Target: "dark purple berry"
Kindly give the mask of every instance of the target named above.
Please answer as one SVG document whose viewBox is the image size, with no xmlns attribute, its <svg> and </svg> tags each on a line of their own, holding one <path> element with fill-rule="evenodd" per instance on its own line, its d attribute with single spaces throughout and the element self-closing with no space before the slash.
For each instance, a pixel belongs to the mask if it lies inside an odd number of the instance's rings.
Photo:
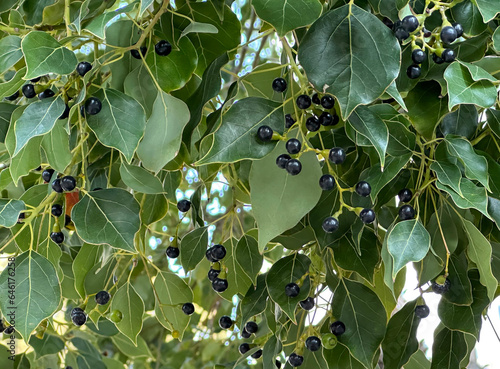
<svg viewBox="0 0 500 369">
<path fill-rule="evenodd" d="M 188 303 L 183 304 L 182 309 L 183 313 L 189 316 L 193 314 L 195 310 L 194 305 L 192 303 L 188 302 Z"/>
<path fill-rule="evenodd" d="M 257 135 L 260 140 L 266 142 L 271 141 L 273 134 L 273 130 L 269 126 L 263 125 L 264 126 L 260 126 L 257 132 Z"/>
<path fill-rule="evenodd" d="M 318 351 L 321 347 L 321 340 L 319 337 L 313 336 L 311 336 L 307 338 L 305 344 L 307 349 L 308 349 L 313 352 Z"/>
<path fill-rule="evenodd" d="M 405 203 L 411 201 L 413 194 L 411 190 L 406 188 L 401 190 L 400 190 L 398 194 L 399 201 Z"/>
<path fill-rule="evenodd" d="M 314 308 L 315 304 L 313 297 L 308 297 L 306 300 L 300 301 L 300 305 L 302 308 L 303 309 L 307 311 L 312 310 L 310 309 Z"/>
<path fill-rule="evenodd" d="M 324 95 L 321 99 L 321 104 L 324 109 L 331 109 L 334 107 L 335 103 L 333 96 L 329 95 Z"/>
<path fill-rule="evenodd" d="M 327 233 L 332 233 L 338 230 L 339 226 L 339 223 L 337 219 L 333 217 L 329 217 L 325 218 L 322 224 L 322 226 L 323 230 Z"/>
<path fill-rule="evenodd" d="M 329 160 L 334 164 L 341 164 L 345 161 L 346 157 L 345 151 L 341 148 L 337 147 L 333 148 L 332 148 L 329 153 Z"/>
<path fill-rule="evenodd" d="M 286 296 L 291 297 L 289 298 L 294 298 L 298 296 L 300 292 L 300 287 L 295 283 L 288 283 L 285 287 L 285 292 Z"/>
<path fill-rule="evenodd" d="M 286 165 L 286 163 L 292 158 L 287 154 L 282 154 L 278 156 L 276 160 L 276 164 L 279 168 L 284 169 L 285 169 Z"/>
<path fill-rule="evenodd" d="M 412 51 L 412 61 L 416 64 L 420 64 L 425 61 L 426 57 L 426 53 L 421 49 L 420 50 L 419 48 Z"/>
<path fill-rule="evenodd" d="M 285 168 L 288 173 L 293 176 L 297 175 L 301 172 L 302 168 L 302 165 L 300 161 L 296 159 L 291 159 L 286 163 L 286 167 Z"/>
<path fill-rule="evenodd" d="M 287 84 L 286 80 L 280 77 L 275 79 L 274 79 L 272 83 L 272 88 L 275 92 L 282 93 L 287 90 Z"/>
<path fill-rule="evenodd" d="M 177 204 L 177 207 L 179 211 L 184 213 L 189 211 L 191 206 L 191 202 L 189 200 L 185 199 L 182 199 L 184 200 L 180 200 Z"/>
<path fill-rule="evenodd" d="M 57 217 L 61 216 L 63 212 L 63 208 L 62 205 L 58 204 L 53 204 L 51 208 L 51 214 L 56 217 Z"/>
<path fill-rule="evenodd" d="M 360 212 L 359 216 L 363 223 L 368 224 L 372 223 L 375 219 L 375 211 L 374 213 L 373 209 L 364 209 Z"/>
<path fill-rule="evenodd" d="M 429 316 L 430 312 L 430 310 L 428 306 L 426 305 L 417 305 L 415 309 L 415 315 L 419 318 L 423 319 Z"/>
<path fill-rule="evenodd" d="M 232 319 L 228 316 L 222 316 L 219 320 L 219 325 L 221 328 L 222 329 L 230 329 L 233 324 L 233 323 Z"/>
<path fill-rule="evenodd" d="M 79 75 L 83 77 L 84 76 L 92 69 L 92 64 L 86 61 L 82 61 L 84 62 L 81 62 L 77 65 L 76 70 Z"/>
<path fill-rule="evenodd" d="M 345 333 L 346 328 L 343 322 L 339 321 L 334 321 L 330 326 L 330 332 L 336 336 L 340 336 Z"/>
<path fill-rule="evenodd" d="M 257 323 L 253 321 L 250 321 L 245 324 L 245 329 L 248 333 L 253 334 L 257 333 L 258 331 L 258 327 Z"/>
<path fill-rule="evenodd" d="M 306 121 L 306 127 L 309 131 L 314 132 L 318 131 L 321 125 L 317 117 L 315 116 L 310 116 Z"/>
<path fill-rule="evenodd" d="M 418 27 L 419 26 L 419 22 L 417 18 L 416 17 L 412 15 L 407 15 L 409 16 L 404 17 L 402 21 L 402 26 L 407 32 L 411 33 L 415 31 Z"/>
<path fill-rule="evenodd" d="M 111 296 L 108 291 L 103 290 L 103 291 L 98 292 L 95 297 L 95 300 L 98 305 L 106 305 L 109 301 L 111 297 Z"/>
<path fill-rule="evenodd" d="M 403 205 L 399 210 L 399 218 L 404 221 L 405 220 L 407 220 L 414 219 L 415 215 L 415 211 L 413 207 L 409 205 Z"/>
<path fill-rule="evenodd" d="M 321 176 L 319 182 L 320 188 L 325 191 L 327 191 L 332 190 L 335 186 L 335 180 L 333 176 L 328 174 L 325 174 Z"/>
<path fill-rule="evenodd" d="M 286 149 L 289 154 L 294 155 L 299 153 L 301 149 L 301 143 L 298 139 L 294 138 L 290 138 L 286 143 Z"/>
<path fill-rule="evenodd" d="M 50 236 L 51 240 L 57 244 L 61 244 L 64 240 L 64 234 L 61 232 L 51 232 Z"/>
<path fill-rule="evenodd" d="M 162 56 L 167 56 L 171 53 L 172 49 L 172 47 L 170 43 L 168 41 L 164 40 L 160 40 L 155 46 L 155 51 L 157 55 Z"/>
<path fill-rule="evenodd" d="M 421 69 L 418 65 L 414 64 L 411 64 L 407 69 L 407 74 L 408 78 L 413 79 L 420 77 L 421 73 Z"/>
<path fill-rule="evenodd" d="M 366 197 L 370 195 L 371 191 L 371 187 L 369 183 L 365 181 L 361 181 L 359 182 L 358 182 L 355 188 L 356 193 L 361 196 Z"/>
<path fill-rule="evenodd" d="M 178 257 L 180 253 L 180 251 L 178 247 L 174 247 L 170 246 L 166 249 L 166 253 L 167 257 L 174 259 Z"/>
<path fill-rule="evenodd" d="M 297 97 L 296 102 L 296 103 L 300 110 L 301 109 L 308 109 L 311 105 L 311 98 L 307 95 L 301 95 Z"/>
</svg>

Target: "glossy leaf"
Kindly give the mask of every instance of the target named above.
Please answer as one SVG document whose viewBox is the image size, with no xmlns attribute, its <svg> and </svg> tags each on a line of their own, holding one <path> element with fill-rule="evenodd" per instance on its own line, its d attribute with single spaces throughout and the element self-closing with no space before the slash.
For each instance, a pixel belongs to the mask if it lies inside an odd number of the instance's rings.
<svg viewBox="0 0 500 369">
<path fill-rule="evenodd" d="M 194 230 L 189 233 L 182 238 L 179 250 L 180 250 L 180 260 L 181 264 L 186 272 L 195 269 L 196 267 L 203 259 L 207 250 L 208 244 L 208 227 L 202 227 Z"/>
<path fill-rule="evenodd" d="M 355 5 L 349 4 L 330 11 L 317 20 L 310 28 L 301 43 L 298 56 L 310 82 L 320 91 L 324 89 L 335 96 L 339 102 L 342 118 L 347 118 L 358 105 L 365 105 L 372 102 L 382 94 L 396 78 L 399 72 L 400 54 L 400 48 L 395 38 L 390 37 L 390 31 L 378 18 Z M 383 43 L 377 42 L 381 39 L 387 40 Z M 328 42 L 334 38 L 336 42 Z M 371 59 L 369 64 L 364 62 Z"/>
<path fill-rule="evenodd" d="M 127 186 L 138 192 L 149 194 L 157 194 L 163 192 L 163 188 L 162 184 L 158 178 L 144 169 L 138 166 L 129 165 L 123 161 L 120 167 L 120 172 L 121 178 Z"/>
<path fill-rule="evenodd" d="M 8 199 L 0 199 L 0 226 L 10 228 L 14 226 L 18 221 L 20 213 L 25 210 L 25 206 L 24 202 L 20 200 Z"/>
<path fill-rule="evenodd" d="M 140 209 L 139 205 L 130 193 L 122 189 L 115 188 L 89 192 L 74 206 L 71 216 L 79 236 L 88 243 L 99 244 L 107 244 L 115 248 L 121 249 L 130 252 L 135 252 L 134 241 L 134 237 L 139 229 L 140 225 L 139 213 Z M 99 232 L 94 231 L 98 228 Z"/>
<path fill-rule="evenodd" d="M 450 330 L 441 326 L 436 329 L 433 347 L 432 346 L 433 357 L 432 355 L 431 369 L 460 369 L 460 363 L 467 351 L 467 345 L 464 337 L 464 333 L 457 331 Z"/>
<path fill-rule="evenodd" d="M 20 60 L 23 56 L 21 48 L 21 41 L 22 39 L 18 36 L 11 35 L 1 39 L 0 42 L 0 53 L 2 56 L 0 63 L 0 74 L 2 74 L 10 68 Z"/>
<path fill-rule="evenodd" d="M 477 7 L 478 7 L 481 14 L 485 23 L 489 22 L 491 20 L 499 13 L 500 13 L 500 4 L 499 4 L 494 0 L 475 0 Z"/>
<path fill-rule="evenodd" d="M 115 324 L 119 331 L 129 338 L 135 345 L 137 341 L 137 337 L 141 330 L 143 323 L 142 316 L 144 313 L 144 302 L 131 284 L 127 282 L 118 289 L 113 297 L 110 307 L 111 311 L 118 310 L 122 313 L 122 320 Z"/>
</svg>

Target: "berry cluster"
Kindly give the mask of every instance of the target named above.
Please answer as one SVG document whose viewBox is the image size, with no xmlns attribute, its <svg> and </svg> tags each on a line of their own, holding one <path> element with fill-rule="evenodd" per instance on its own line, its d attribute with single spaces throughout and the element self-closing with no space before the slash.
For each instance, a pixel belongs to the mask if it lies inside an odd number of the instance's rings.
<svg viewBox="0 0 500 369">
<path fill-rule="evenodd" d="M 432 9 L 419 16 L 409 15 L 398 21 L 393 24 L 388 20 L 384 21 L 393 31 L 396 38 L 401 42 L 410 39 L 412 50 L 411 56 L 413 63 L 407 69 L 407 76 L 411 79 L 415 79 L 421 76 L 421 65 L 427 58 L 426 49 L 430 51 L 432 55 L 432 59 L 436 64 L 449 63 L 453 62 L 456 58 L 455 51 L 447 46 L 454 42 L 463 35 L 464 30 L 461 24 L 457 23 L 450 24 L 443 13 L 443 21 L 441 27 L 433 32 L 427 30 L 424 26 L 425 18 L 431 14 L 433 10 Z"/>
</svg>

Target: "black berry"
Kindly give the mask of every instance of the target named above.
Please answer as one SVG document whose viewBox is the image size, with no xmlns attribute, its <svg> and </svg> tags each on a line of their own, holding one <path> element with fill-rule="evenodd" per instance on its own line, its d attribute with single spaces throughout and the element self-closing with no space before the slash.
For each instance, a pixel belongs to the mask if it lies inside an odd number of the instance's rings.
<svg viewBox="0 0 500 369">
<path fill-rule="evenodd" d="M 412 51 L 412 61 L 416 64 L 420 64 L 425 61 L 426 57 L 426 53 L 421 49 L 416 49 Z"/>
<path fill-rule="evenodd" d="M 34 98 L 36 95 L 34 85 L 30 84 L 27 84 L 22 87 L 22 91 L 23 95 L 27 98 Z"/>
<path fill-rule="evenodd" d="M 64 191 L 68 192 L 73 191 L 76 187 L 76 180 L 74 177 L 70 176 L 66 176 L 61 179 L 61 186 Z"/>
<path fill-rule="evenodd" d="M 251 337 L 251 334 L 248 332 L 243 328 L 243 331 L 242 329 L 241 334 L 242 338 L 247 339 Z"/>
<path fill-rule="evenodd" d="M 445 284 L 440 284 L 436 282 L 437 281 L 432 282 L 432 288 L 433 292 L 439 294 L 443 294 L 449 291 L 451 284 L 451 283 L 449 279 L 446 279 L 444 283 Z"/>
<path fill-rule="evenodd" d="M 306 127 L 309 131 L 314 132 L 318 131 L 321 125 L 317 117 L 315 116 L 310 116 L 306 121 Z"/>
<path fill-rule="evenodd" d="M 191 202 L 189 200 L 185 199 L 184 199 L 182 200 L 181 200 L 177 203 L 177 207 L 180 212 L 187 212 L 189 211 L 191 206 Z"/>
<path fill-rule="evenodd" d="M 423 28 L 422 33 L 423 31 L 423 36 L 426 38 L 428 38 L 432 36 L 432 32 L 431 31 L 426 29 L 427 28 Z"/>
<path fill-rule="evenodd" d="M 290 114 L 286 114 L 285 117 L 285 126 L 287 129 L 291 128 L 296 121 L 294 120 Z"/>
<path fill-rule="evenodd" d="M 64 191 L 61 185 L 61 179 L 57 178 L 52 183 L 52 187 L 53 191 L 57 192 L 58 193 L 63 193 Z"/>
<path fill-rule="evenodd" d="M 188 302 L 188 303 L 183 304 L 182 309 L 182 310 L 184 313 L 184 314 L 188 315 L 188 316 L 193 314 L 195 310 L 194 306 L 193 304 Z"/>
<path fill-rule="evenodd" d="M 335 186 L 335 180 L 333 176 L 328 174 L 325 174 L 321 176 L 319 182 L 320 188 L 325 191 L 327 191 L 332 190 Z"/>
<path fill-rule="evenodd" d="M 226 279 L 222 279 L 217 277 L 212 283 L 212 288 L 217 292 L 224 292 L 228 287 L 228 282 Z"/>
<path fill-rule="evenodd" d="M 7 97 L 4 98 L 9 101 L 13 101 L 17 99 L 20 95 L 19 90 L 17 91 L 13 94 Z"/>
<path fill-rule="evenodd" d="M 361 196 L 366 197 L 370 195 L 371 191 L 371 187 L 369 183 L 365 181 L 361 181 L 359 182 L 358 182 L 355 188 L 356 193 Z"/>
<path fill-rule="evenodd" d="M 83 105 L 81 106 L 80 107 L 80 115 L 83 117 L 85 117 L 85 106 Z"/>
<path fill-rule="evenodd" d="M 299 355 L 295 353 L 292 353 L 288 358 L 288 360 L 289 364 L 293 367 L 297 367 L 302 365 L 304 360 L 303 356 Z"/>
<path fill-rule="evenodd" d="M 307 338 L 305 344 L 307 349 L 308 349 L 313 352 L 318 351 L 321 347 L 321 339 L 315 336 L 311 336 Z"/>
<path fill-rule="evenodd" d="M 66 103 L 65 109 L 64 111 L 58 119 L 65 119 L 69 117 L 70 109 L 68 105 Z"/>
<path fill-rule="evenodd" d="M 399 218 L 402 220 L 409 220 L 414 218 L 415 216 L 415 211 L 413 207 L 409 205 L 403 205 L 399 210 Z"/>
<path fill-rule="evenodd" d="M 278 77 L 280 78 L 275 78 L 272 83 L 272 89 L 276 92 L 280 93 L 284 92 L 287 88 L 287 83 L 284 78 Z"/>
<path fill-rule="evenodd" d="M 301 109 L 308 109 L 311 105 L 311 98 L 307 95 L 301 95 L 297 97 L 296 102 L 296 103 L 300 110 Z"/>
<path fill-rule="evenodd" d="M 320 105 L 321 103 L 321 101 L 318 94 L 316 93 L 314 93 L 312 97 L 312 102 L 317 105 Z"/>
<path fill-rule="evenodd" d="M 170 246 L 166 249 L 166 253 L 167 257 L 174 259 L 178 257 L 180 253 L 180 251 L 178 247 L 174 247 Z"/>
<path fill-rule="evenodd" d="M 418 318 L 422 318 L 423 319 L 429 316 L 430 312 L 430 310 L 428 306 L 426 305 L 417 305 L 415 309 L 415 314 Z"/>
<path fill-rule="evenodd" d="M 140 47 L 140 54 L 138 49 L 133 49 L 130 51 L 133 58 L 141 60 L 141 53 L 144 58 L 147 52 L 147 47 L 144 46 Z"/>
<path fill-rule="evenodd" d="M 38 96 L 40 100 L 47 98 L 53 97 L 56 94 L 51 89 L 47 89 L 43 91 L 38 95 Z"/>
<path fill-rule="evenodd" d="M 461 24 L 457 23 L 453 23 L 452 25 L 456 32 L 457 36 L 457 38 L 459 38 L 463 35 L 464 31 L 464 30 Z"/>
<path fill-rule="evenodd" d="M 8 326 L 8 328 L 7 326 L 3 332 L 5 335 L 9 335 L 13 334 L 15 330 L 13 326 Z"/>
<path fill-rule="evenodd" d="M 262 349 L 260 349 L 258 350 L 250 356 L 253 357 L 251 358 L 257 359 L 261 357 L 263 353 Z"/>
<path fill-rule="evenodd" d="M 95 296 L 95 300 L 98 305 L 106 305 L 109 301 L 111 297 L 111 295 L 106 291 L 105 290 L 98 292 Z"/>
<path fill-rule="evenodd" d="M 292 158 L 287 154 L 282 154 L 278 156 L 276 160 L 276 164 L 279 168 L 284 169 L 285 169 L 286 165 L 286 163 Z"/>
<path fill-rule="evenodd" d="M 324 112 L 320 115 L 319 119 L 319 123 L 324 126 L 328 126 L 333 125 L 334 120 L 333 116 L 329 113 L 328 112 Z"/>
<path fill-rule="evenodd" d="M 258 331 L 258 326 L 256 322 L 250 321 L 245 324 L 245 329 L 248 333 L 253 334 L 257 333 Z"/>
<path fill-rule="evenodd" d="M 405 203 L 411 201 L 413 194 L 411 190 L 406 188 L 401 190 L 400 190 L 398 194 L 399 201 Z"/>
<path fill-rule="evenodd" d="M 219 320 L 219 325 L 221 328 L 222 329 L 230 329 L 233 324 L 233 323 L 232 319 L 228 316 L 222 316 Z"/>
<path fill-rule="evenodd" d="M 393 21 L 389 18 L 388 17 L 384 17 L 382 21 L 388 28 L 392 29 L 392 28 L 394 25 Z"/>
<path fill-rule="evenodd" d="M 84 61 L 77 64 L 76 70 L 79 75 L 83 77 L 84 76 L 92 69 L 92 64 L 86 61 Z"/>
<path fill-rule="evenodd" d="M 155 51 L 157 55 L 162 56 L 167 56 L 171 53 L 172 49 L 172 47 L 170 43 L 168 41 L 164 40 L 160 40 L 155 46 Z"/>
<path fill-rule="evenodd" d="M 51 208 L 51 214 L 56 217 L 58 217 L 62 215 L 63 211 L 62 205 L 58 204 L 53 204 Z"/>
<path fill-rule="evenodd" d="M 368 224 L 372 223 L 375 219 L 375 211 L 374 213 L 373 209 L 364 209 L 360 212 L 359 216 L 363 223 Z"/>
<path fill-rule="evenodd" d="M 306 300 L 300 301 L 300 305 L 302 308 L 303 309 L 308 311 L 312 309 L 315 305 L 314 299 L 312 297 L 308 297 Z"/>
<path fill-rule="evenodd" d="M 339 336 L 345 333 L 346 328 L 344 323 L 340 321 L 334 321 L 330 326 L 330 332 L 336 336 Z"/>
<path fill-rule="evenodd" d="M 410 33 L 414 31 L 418 28 L 419 24 L 419 23 L 418 19 L 414 16 L 413 15 L 409 15 L 405 17 L 404 17 L 402 21 L 402 26 L 406 31 Z"/>
<path fill-rule="evenodd" d="M 37 77 L 33 79 L 29 80 L 31 81 L 29 82 L 36 83 L 40 81 L 42 77 L 40 76 L 38 77 Z"/>
<path fill-rule="evenodd" d="M 450 63 L 454 61 L 456 57 L 454 50 L 450 49 L 446 49 L 442 52 L 441 57 L 446 63 Z"/>
<path fill-rule="evenodd" d="M 220 273 L 220 270 L 216 270 L 211 268 L 207 274 L 208 279 L 212 282 L 217 278 Z"/>
<path fill-rule="evenodd" d="M 294 298 L 298 296 L 300 292 L 300 288 L 297 284 L 292 282 L 293 283 L 288 283 L 285 287 L 285 292 L 286 296 L 291 297 L 289 298 Z"/>
<path fill-rule="evenodd" d="M 213 256 L 211 252 L 211 248 L 207 249 L 207 250 L 205 255 L 208 261 L 213 263 L 217 262 L 217 261 Z"/>
<path fill-rule="evenodd" d="M 444 60 L 436 54 L 432 54 L 432 58 L 433 60 L 436 64 L 440 64 L 444 63 Z"/>
<path fill-rule="evenodd" d="M 286 143 L 286 149 L 288 153 L 292 155 L 297 154 L 300 152 L 301 148 L 301 143 L 298 139 L 294 138 L 290 138 Z"/>
<path fill-rule="evenodd" d="M 301 172 L 302 168 L 302 165 L 300 161 L 296 159 L 290 159 L 286 164 L 285 170 L 291 175 L 297 175 Z"/>
<path fill-rule="evenodd" d="M 447 27 L 442 28 L 440 35 L 441 40 L 446 44 L 449 44 L 455 41 L 457 37 L 457 32 L 454 27 L 450 26 L 445 26 Z"/>
<path fill-rule="evenodd" d="M 77 314 L 83 314 L 84 312 L 84 310 L 78 307 L 76 307 L 72 309 L 71 313 L 71 317 Z"/>
<path fill-rule="evenodd" d="M 399 27 L 401 28 L 397 28 L 394 32 L 395 37 L 401 42 L 409 37 L 409 32 L 404 29 L 405 28 Z"/>
<path fill-rule="evenodd" d="M 321 99 L 321 104 L 323 108 L 327 109 L 331 109 L 334 107 L 335 103 L 333 96 L 329 95 L 324 95 Z"/>
<path fill-rule="evenodd" d="M 57 244 L 61 244 L 64 240 L 64 234 L 61 232 L 51 232 L 50 237 L 54 243 L 55 242 Z"/>
<path fill-rule="evenodd" d="M 95 97 L 91 97 L 85 101 L 85 113 L 86 113 L 90 115 L 94 115 L 98 114 L 101 110 L 102 108 L 102 104 L 100 100 Z"/>
<path fill-rule="evenodd" d="M 325 218 L 322 224 L 322 226 L 323 230 L 327 233 L 332 233 L 338 230 L 339 226 L 339 223 L 337 219 L 333 217 L 329 217 Z"/>
<path fill-rule="evenodd" d="M 219 261 L 223 259 L 226 255 L 226 250 L 224 246 L 219 244 L 217 244 L 211 247 L 211 253 L 213 257 L 216 261 Z"/>
<path fill-rule="evenodd" d="M 346 157 L 345 151 L 341 148 L 337 147 L 333 148 L 332 148 L 329 153 L 329 160 L 334 164 L 341 164 L 345 161 Z"/>
<path fill-rule="evenodd" d="M 257 134 L 258 138 L 262 141 L 267 142 L 271 140 L 273 135 L 273 130 L 269 126 L 263 125 L 264 126 L 260 126 L 257 132 Z"/>
<path fill-rule="evenodd" d="M 239 350 L 240 354 L 244 355 L 246 353 L 251 349 L 250 344 L 246 343 L 242 343 L 241 345 L 240 343 Z"/>
<path fill-rule="evenodd" d="M 81 312 L 82 313 L 75 313 L 74 315 L 72 314 L 71 318 L 73 323 L 77 326 L 81 326 L 85 324 L 87 320 L 87 316 L 85 313 Z"/>
<path fill-rule="evenodd" d="M 420 77 L 421 73 L 421 69 L 418 65 L 414 64 L 411 64 L 407 69 L 407 74 L 408 78 L 413 79 Z"/>
</svg>

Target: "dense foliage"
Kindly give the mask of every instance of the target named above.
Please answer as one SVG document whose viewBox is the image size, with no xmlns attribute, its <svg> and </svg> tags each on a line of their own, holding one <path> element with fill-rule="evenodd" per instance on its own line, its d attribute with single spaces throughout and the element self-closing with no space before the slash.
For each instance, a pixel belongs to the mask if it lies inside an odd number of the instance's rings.
<svg viewBox="0 0 500 369">
<path fill-rule="evenodd" d="M 0 368 L 151 369 L 310 367 L 332 369 L 466 368 L 489 305 L 500 293 L 500 119 L 498 89 L 500 74 L 499 0 L 213 0 L 205 2 L 190 0 L 1 0 L 0 5 L 0 191 L 0 225 L 2 342 Z M 440 316 L 430 361 L 415 336 L 420 322 L 429 315 Z M 408 267 L 417 270 L 420 298 L 397 305 Z M 429 293 L 442 294 L 438 311 L 430 311 L 424 301 Z"/>
</svg>

